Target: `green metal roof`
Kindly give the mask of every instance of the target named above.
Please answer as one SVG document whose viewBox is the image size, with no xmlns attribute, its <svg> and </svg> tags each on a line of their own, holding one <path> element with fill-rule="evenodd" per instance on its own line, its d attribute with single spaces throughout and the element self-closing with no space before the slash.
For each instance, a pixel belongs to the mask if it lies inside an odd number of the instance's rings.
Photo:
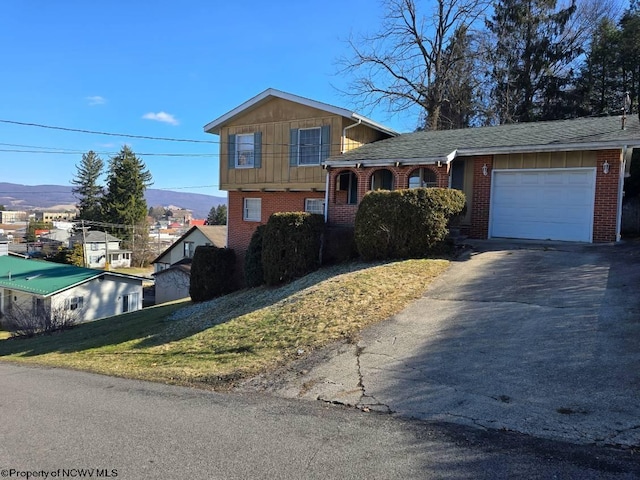
<svg viewBox="0 0 640 480">
<path fill-rule="evenodd" d="M 327 160 L 325 164 L 329 166 L 337 166 L 357 162 L 364 162 L 370 164 L 382 163 L 386 161 L 449 161 L 453 158 L 468 155 L 545 151 L 563 151 L 614 148 L 626 145 L 631 147 L 640 145 L 640 123 L 637 114 L 628 114 L 626 120 L 626 128 L 622 129 L 620 116 L 582 118 L 567 120 L 511 124 L 504 125 L 453 130 L 429 131 L 410 133 L 368 144 Z"/>
<path fill-rule="evenodd" d="M 9 256 L 0 256 L 0 287 L 44 296 L 48 296 L 104 274 L 104 271 L 78 267 L 74 266 L 43 261 L 18 258 Z"/>
</svg>

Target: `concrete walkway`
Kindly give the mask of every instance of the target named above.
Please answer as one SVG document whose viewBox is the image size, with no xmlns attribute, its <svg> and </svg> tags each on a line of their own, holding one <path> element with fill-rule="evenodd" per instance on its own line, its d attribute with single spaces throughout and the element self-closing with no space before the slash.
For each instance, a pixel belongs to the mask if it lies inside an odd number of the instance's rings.
<svg viewBox="0 0 640 480">
<path fill-rule="evenodd" d="M 278 395 L 341 403 L 407 417 L 459 423 L 484 428 L 512 430 L 536 436 L 577 442 L 640 447 L 640 244 L 629 244 L 599 246 L 568 244 L 501 243 L 488 241 L 476 243 L 474 252 L 452 265 L 420 299 L 396 317 L 364 331 L 356 345 L 335 345 L 298 365 L 280 385 L 269 384 L 269 389 Z M 246 388 L 260 387 L 261 379 L 253 379 Z"/>
</svg>

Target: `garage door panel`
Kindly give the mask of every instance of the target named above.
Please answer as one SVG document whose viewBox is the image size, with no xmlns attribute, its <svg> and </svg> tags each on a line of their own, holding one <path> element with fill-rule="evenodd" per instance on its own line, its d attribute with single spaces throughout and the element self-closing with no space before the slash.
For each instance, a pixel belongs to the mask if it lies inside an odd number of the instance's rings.
<svg viewBox="0 0 640 480">
<path fill-rule="evenodd" d="M 581 241 L 590 242 L 592 237 L 593 209 L 595 194 L 595 170 L 590 169 L 563 169 L 519 171 L 517 170 L 495 171 L 492 184 L 490 236 L 495 237 Z"/>
</svg>

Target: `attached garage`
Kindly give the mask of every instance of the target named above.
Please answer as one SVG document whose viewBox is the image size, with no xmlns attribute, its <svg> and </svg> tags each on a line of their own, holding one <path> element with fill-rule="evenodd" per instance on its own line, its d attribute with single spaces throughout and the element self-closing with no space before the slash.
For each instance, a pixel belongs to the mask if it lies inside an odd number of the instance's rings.
<svg viewBox="0 0 640 480">
<path fill-rule="evenodd" d="M 549 168 L 551 169 L 511 170 L 496 170 L 492 172 L 491 200 L 489 224 L 489 236 L 508 238 L 592 242 L 593 233 L 596 173 L 596 168 Z"/>
</svg>

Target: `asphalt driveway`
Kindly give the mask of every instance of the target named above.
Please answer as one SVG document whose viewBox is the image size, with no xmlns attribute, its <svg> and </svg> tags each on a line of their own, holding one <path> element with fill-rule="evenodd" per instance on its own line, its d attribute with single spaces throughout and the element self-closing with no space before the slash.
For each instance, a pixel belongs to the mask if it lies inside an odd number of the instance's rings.
<svg viewBox="0 0 640 480">
<path fill-rule="evenodd" d="M 395 317 L 365 331 L 356 345 L 337 345 L 297 365 L 288 377 L 273 384 L 256 378 L 248 385 L 252 388 L 269 385 L 269 389 L 283 396 L 336 402 L 407 417 L 460 423 L 484 428 L 512 430 L 537 436 L 578 442 L 640 447 L 640 244 L 602 245 L 503 243 L 489 241 L 476 243 L 474 252 L 452 265 L 417 302 Z"/>
</svg>

